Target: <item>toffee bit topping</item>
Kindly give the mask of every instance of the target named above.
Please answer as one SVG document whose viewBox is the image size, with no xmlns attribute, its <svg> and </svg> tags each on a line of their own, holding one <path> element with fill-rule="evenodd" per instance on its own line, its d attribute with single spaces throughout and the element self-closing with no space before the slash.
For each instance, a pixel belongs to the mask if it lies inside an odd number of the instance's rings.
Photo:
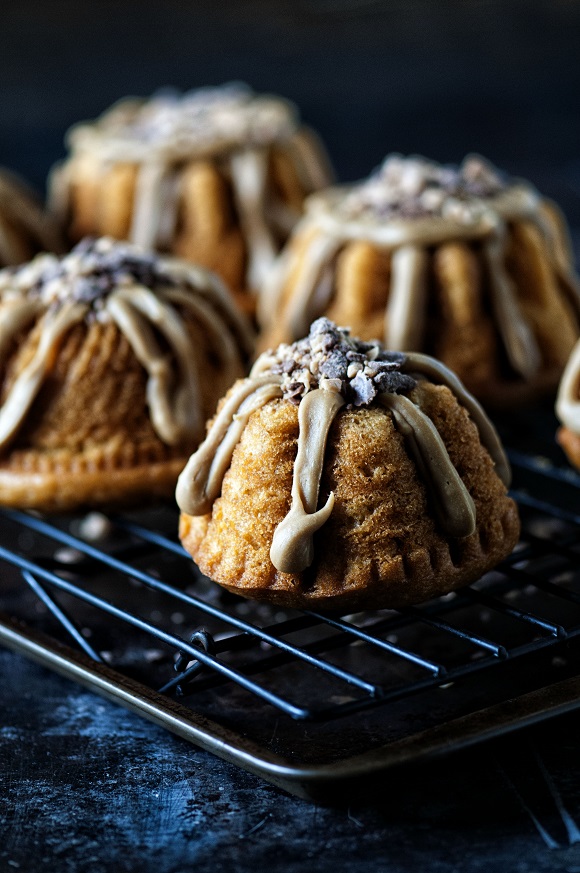
<svg viewBox="0 0 580 873">
<path fill-rule="evenodd" d="M 138 247 L 104 237 L 99 239 L 87 238 L 81 241 L 69 254 L 62 258 L 49 254 L 41 254 L 24 266 L 0 271 L 0 295 L 18 293 L 37 295 L 48 305 L 59 305 L 65 302 L 85 303 L 98 309 L 107 295 L 115 288 L 140 284 L 150 288 L 160 285 L 175 285 L 175 280 L 161 269 L 160 263 L 154 255 L 141 251 Z"/>
<path fill-rule="evenodd" d="M 441 165 L 421 157 L 404 157 L 394 154 L 389 156 L 374 174 L 366 181 L 352 189 L 342 202 L 340 210 L 345 217 L 356 218 L 372 215 L 387 219 L 393 218 L 408 219 L 432 216 L 441 216 L 467 222 L 481 207 L 481 202 L 498 195 L 507 189 L 511 183 L 483 158 L 476 155 L 468 155 L 460 166 Z"/>
<path fill-rule="evenodd" d="M 166 89 L 155 94 L 149 100 L 123 100 L 108 111 L 93 125 L 84 124 L 73 128 L 71 138 L 74 144 L 81 145 L 87 130 L 120 141 L 142 144 L 145 150 L 169 148 L 174 151 L 187 153 L 190 148 L 203 147 L 215 142 L 230 145 L 264 145 L 292 135 L 297 125 L 296 109 L 281 98 L 255 94 L 248 86 L 241 83 L 230 83 L 222 86 L 196 89 L 182 94 L 176 90 Z"/>
<path fill-rule="evenodd" d="M 379 393 L 398 393 L 410 391 L 417 384 L 413 378 L 400 371 L 406 357 L 403 353 L 386 351 L 379 342 L 365 342 L 351 337 L 348 329 L 337 327 L 332 321 L 323 317 L 313 322 L 308 337 L 292 344 L 281 344 L 273 354 L 267 353 L 271 372 L 282 377 L 281 388 L 285 398 L 298 405 L 305 394 L 317 388 L 334 391 L 342 395 L 347 404 L 357 407 L 369 405 Z"/>
</svg>

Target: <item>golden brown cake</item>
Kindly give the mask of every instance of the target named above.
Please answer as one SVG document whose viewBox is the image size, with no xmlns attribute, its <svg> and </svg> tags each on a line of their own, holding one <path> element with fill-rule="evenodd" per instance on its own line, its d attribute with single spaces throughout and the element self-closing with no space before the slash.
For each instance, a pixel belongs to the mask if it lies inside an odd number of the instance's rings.
<svg viewBox="0 0 580 873">
<path fill-rule="evenodd" d="M 251 341 L 249 329 L 220 280 L 210 272 L 174 259 L 157 257 L 132 246 L 105 238 L 82 241 L 68 256 L 40 255 L 24 267 L 0 270 L 0 504 L 46 510 L 146 501 L 173 493 L 179 471 L 203 437 L 205 420 L 214 412 L 219 397 L 243 372 Z"/>
<path fill-rule="evenodd" d="M 300 124 L 295 108 L 282 98 L 256 95 L 240 84 L 192 91 L 183 95 L 162 93 L 148 100 L 123 100 L 94 122 L 76 125 L 68 134 L 69 157 L 52 175 L 50 202 L 54 211 L 63 219 L 74 241 L 87 234 L 105 234 L 165 252 L 170 252 L 218 272 L 246 309 L 254 310 L 254 293 L 301 213 L 304 196 L 331 183 L 328 160 L 315 134 Z"/>
<path fill-rule="evenodd" d="M 0 267 L 24 263 L 39 252 L 44 251 L 60 253 L 64 250 L 62 235 L 55 219 L 47 213 L 40 201 L 22 180 L 6 169 L 0 167 Z"/>
<path fill-rule="evenodd" d="M 572 267 L 564 220 L 555 205 L 542 198 L 527 182 L 505 178 L 480 157 L 469 156 L 458 169 L 422 160 L 391 155 L 373 176 L 359 185 L 329 189 L 308 199 L 305 217 L 296 228 L 264 290 L 260 310 L 264 329 L 261 350 L 302 337 L 312 319 L 324 314 L 365 339 L 381 338 L 389 349 L 422 351 L 434 355 L 457 373 L 468 389 L 486 404 L 500 406 L 534 398 L 540 392 L 555 390 L 566 361 L 579 334 L 580 290 Z"/>
<path fill-rule="evenodd" d="M 559 387 L 556 405 L 556 413 L 561 423 L 561 427 L 557 430 L 557 439 L 571 463 L 580 469 L 580 339 L 574 348 L 564 371 Z"/>
<path fill-rule="evenodd" d="M 239 380 L 220 403 L 206 438 L 180 475 L 176 495 L 181 511 L 181 541 L 204 573 L 232 592 L 290 607 L 347 610 L 401 606 L 447 592 L 473 581 L 507 555 L 518 540 L 519 526 L 516 504 L 506 495 L 509 467 L 495 431 L 479 405 L 448 369 L 427 355 L 386 351 L 379 343 L 355 340 L 324 317 L 313 323 L 308 338 L 260 356 L 247 379 Z"/>
</svg>

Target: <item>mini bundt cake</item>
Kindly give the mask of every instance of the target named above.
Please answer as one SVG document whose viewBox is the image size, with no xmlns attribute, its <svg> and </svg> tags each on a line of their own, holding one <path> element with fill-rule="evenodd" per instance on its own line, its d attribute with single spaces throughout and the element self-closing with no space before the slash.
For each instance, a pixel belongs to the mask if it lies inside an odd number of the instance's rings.
<svg viewBox="0 0 580 873">
<path fill-rule="evenodd" d="M 356 186 L 329 189 L 308 199 L 305 218 L 299 223 L 264 289 L 260 307 L 264 331 L 260 346 L 261 350 L 302 337 L 312 319 L 324 314 L 365 339 L 382 338 L 389 349 L 422 351 L 434 355 L 454 371 L 470 391 L 487 404 L 500 406 L 531 399 L 543 391 L 554 391 L 571 350 L 580 333 L 580 290 L 572 268 L 564 220 L 554 204 L 544 199 L 526 182 L 506 179 L 480 157 L 469 156 L 459 168 L 446 167 L 421 159 L 392 156 L 366 181 Z"/>
<path fill-rule="evenodd" d="M 562 425 L 557 432 L 557 439 L 572 464 L 580 470 L 580 339 L 573 350 L 565 369 L 560 384 L 556 404 L 556 413 Z"/>
<path fill-rule="evenodd" d="M 68 256 L 39 255 L 25 266 L 0 270 L 0 504 L 48 510 L 111 504 L 127 504 L 173 494 L 180 470 L 205 433 L 205 421 L 214 411 L 220 395 L 244 372 L 251 341 L 248 327 L 220 280 L 210 272 L 174 259 L 156 257 L 129 245 L 105 238 L 82 241 Z"/>
<path fill-rule="evenodd" d="M 6 169 L 0 167 L 0 267 L 20 264 L 25 262 L 41 251 L 60 253 L 64 250 L 63 238 L 56 221 L 45 209 L 34 193 L 22 180 Z"/>
<path fill-rule="evenodd" d="M 240 303 L 253 311 L 254 294 L 301 213 L 304 196 L 331 183 L 331 171 L 324 151 L 314 132 L 300 125 L 295 107 L 278 97 L 254 95 L 246 86 L 230 85 L 193 91 L 180 96 L 166 91 L 148 100 L 124 99 L 94 122 L 75 125 L 67 136 L 70 155 L 52 174 L 50 202 L 75 240 L 87 234 L 104 234 L 179 256 L 220 273 Z"/>
<path fill-rule="evenodd" d="M 180 538 L 202 572 L 232 592 L 290 607 L 340 610 L 397 607 L 447 592 L 474 580 L 509 553 L 520 535 L 517 507 L 506 494 L 509 467 L 495 431 L 479 405 L 447 368 L 424 354 L 385 351 L 379 343 L 358 341 L 323 317 L 312 324 L 308 338 L 260 356 L 247 379 L 239 380 L 221 402 L 205 439 L 180 476 L 176 496 L 181 511 Z"/>
</svg>

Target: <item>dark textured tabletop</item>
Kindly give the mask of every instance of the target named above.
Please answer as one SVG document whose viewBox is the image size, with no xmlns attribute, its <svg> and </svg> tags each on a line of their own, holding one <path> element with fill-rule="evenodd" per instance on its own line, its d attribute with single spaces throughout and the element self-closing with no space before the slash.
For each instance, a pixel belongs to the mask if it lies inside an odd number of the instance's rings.
<svg viewBox="0 0 580 873">
<path fill-rule="evenodd" d="M 263 862 L 264 868 L 285 871 L 432 871 L 439 873 L 490 870 L 536 873 L 580 870 L 580 773 L 580 714 L 572 714 L 492 743 L 386 777 L 380 796 L 332 808 L 297 799 L 189 744 L 117 706 L 9 652 L 0 652 L 2 719 L 0 731 L 0 795 L 2 799 L 0 870 L 180 872 L 194 869 L 250 871 Z"/>
<path fill-rule="evenodd" d="M 561 203 L 575 229 L 580 227 L 580 121 L 579 6 L 568 2 L 401 2 L 394 0 L 303 0 L 297 2 L 187 3 L 174 0 L 41 3 L 23 0 L 3 8 L 0 65 L 0 163 L 18 170 L 41 190 L 51 164 L 63 155 L 63 133 L 73 121 L 93 117 L 126 93 L 146 95 L 162 84 L 191 87 L 237 79 L 292 98 L 326 141 L 341 180 L 364 177 L 388 151 L 418 152 L 443 161 L 457 161 L 468 151 L 480 151 L 505 169 L 528 178 Z M 331 807 L 297 799 L 19 655 L 0 648 L 0 870 L 185 872 L 193 869 L 248 871 L 258 866 L 283 871 L 503 871 L 580 871 L 580 712 L 562 716 L 514 735 L 387 775 L 378 795 Z"/>
</svg>

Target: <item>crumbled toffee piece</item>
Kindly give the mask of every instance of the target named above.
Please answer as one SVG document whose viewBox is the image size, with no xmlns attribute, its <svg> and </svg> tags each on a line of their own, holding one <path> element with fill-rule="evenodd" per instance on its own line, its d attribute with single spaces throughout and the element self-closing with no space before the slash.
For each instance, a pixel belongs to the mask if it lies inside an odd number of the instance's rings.
<svg viewBox="0 0 580 873">
<path fill-rule="evenodd" d="M 353 218 L 375 215 L 385 219 L 397 218 L 410 219 L 433 216 L 442 216 L 459 220 L 468 220 L 481 206 L 481 202 L 498 195 L 509 187 L 510 181 L 482 157 L 474 155 L 467 156 L 459 167 L 441 165 L 419 157 L 404 157 L 395 154 L 389 156 L 370 178 L 350 191 L 339 208 L 344 217 Z"/>
<path fill-rule="evenodd" d="M 5 292 L 28 293 L 39 296 L 48 305 L 59 305 L 67 301 L 89 304 L 98 310 L 104 298 L 115 288 L 125 285 L 141 284 L 149 288 L 175 285 L 175 280 L 160 268 L 160 263 L 154 255 L 143 252 L 135 246 L 104 237 L 99 239 L 85 238 L 63 259 L 50 254 L 41 254 L 23 267 L 0 270 L 0 297 Z"/>
<path fill-rule="evenodd" d="M 348 329 L 340 328 L 323 316 L 312 323 L 308 337 L 290 345 L 282 343 L 272 355 L 271 372 L 282 376 L 281 386 L 284 397 L 297 405 L 307 392 L 318 388 L 340 392 L 348 404 L 357 407 L 369 405 L 379 393 L 398 393 L 410 391 L 417 384 L 413 378 L 401 372 L 401 367 L 405 360 L 404 353 L 385 351 L 378 342 L 366 342 L 350 337 Z"/>
</svg>

